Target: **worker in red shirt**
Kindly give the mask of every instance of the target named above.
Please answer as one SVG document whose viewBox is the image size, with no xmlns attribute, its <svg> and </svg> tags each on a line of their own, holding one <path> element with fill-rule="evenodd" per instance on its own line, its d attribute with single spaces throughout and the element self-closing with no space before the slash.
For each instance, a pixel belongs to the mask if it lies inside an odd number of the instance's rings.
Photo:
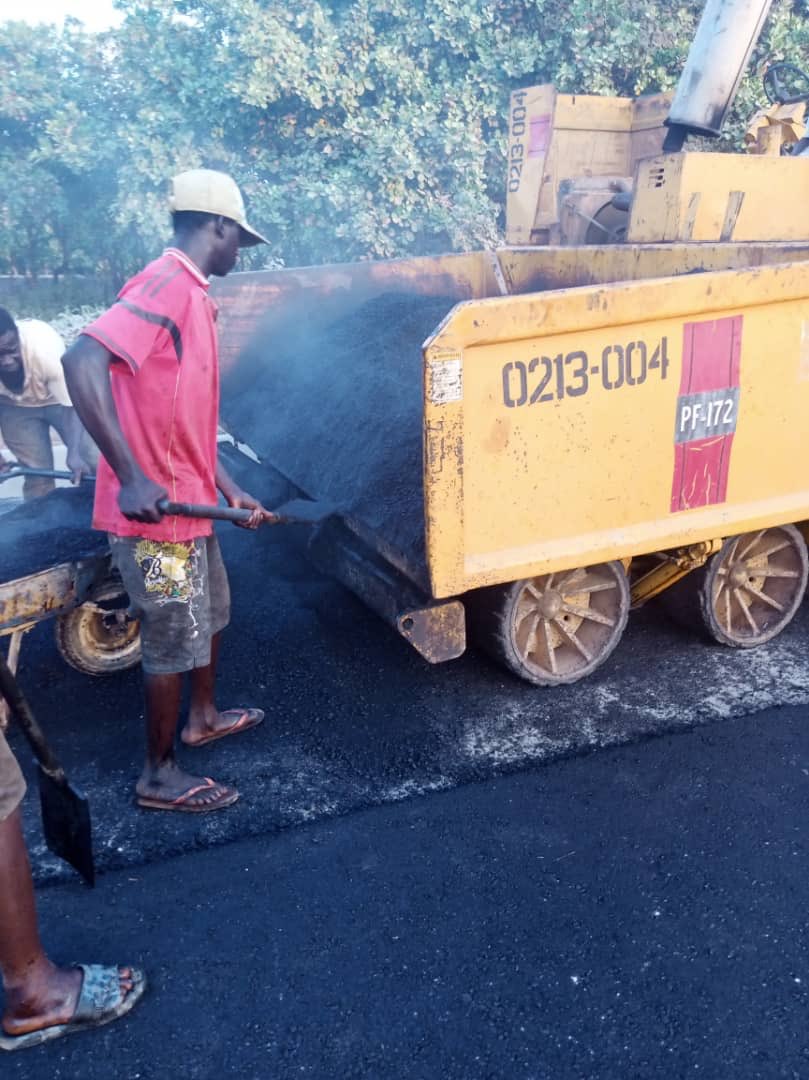
<svg viewBox="0 0 809 1080">
<path fill-rule="evenodd" d="M 174 752 L 184 672 L 191 672 L 190 711 L 179 737 L 188 746 L 198 746 L 258 725 L 264 717 L 259 708 L 217 709 L 214 698 L 214 680 L 221 633 L 229 620 L 229 592 L 226 574 L 210 520 L 163 515 L 160 500 L 205 504 L 216 503 L 218 489 L 230 506 L 252 510 L 247 529 L 278 519 L 234 483 L 217 456 L 219 373 L 215 305 L 208 295 L 209 275 L 225 276 L 235 265 L 239 248 L 267 241 L 247 224 L 242 196 L 235 182 L 227 174 L 199 168 L 174 177 L 170 202 L 174 232 L 172 245 L 123 287 L 115 304 L 88 327 L 62 359 L 68 387 L 76 411 L 104 455 L 98 465 L 93 525 L 109 534 L 113 559 L 141 624 L 147 736 L 146 763 L 136 787 L 137 803 L 148 808 L 191 812 L 215 811 L 233 804 L 240 797 L 234 787 L 185 772 L 176 762 Z"/>
</svg>

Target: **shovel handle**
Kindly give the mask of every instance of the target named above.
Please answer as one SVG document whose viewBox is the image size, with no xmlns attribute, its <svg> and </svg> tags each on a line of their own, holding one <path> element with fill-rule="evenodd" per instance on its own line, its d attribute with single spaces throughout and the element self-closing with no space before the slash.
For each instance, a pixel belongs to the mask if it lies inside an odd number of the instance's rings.
<svg viewBox="0 0 809 1080">
<path fill-rule="evenodd" d="M 0 483 L 20 477 L 38 477 L 62 480 L 73 480 L 73 472 L 63 470 L 43 469 L 21 466 L 12 466 L 9 470 L 0 471 Z M 85 474 L 81 477 L 83 482 L 92 482 L 96 479 L 94 474 Z"/>
<path fill-rule="evenodd" d="M 45 773 L 57 782 L 62 783 L 66 781 L 64 770 L 46 740 L 44 733 L 35 718 L 21 690 L 15 677 L 10 670 L 4 655 L 0 651 L 0 693 L 5 699 L 13 716 L 33 750 L 36 757 Z"/>
<path fill-rule="evenodd" d="M 172 502 L 166 499 L 162 499 L 157 502 L 157 507 L 163 514 L 197 518 L 204 518 L 234 522 L 245 522 L 249 520 L 252 514 L 251 510 L 244 508 L 235 508 L 216 505 L 208 505 Z"/>
</svg>

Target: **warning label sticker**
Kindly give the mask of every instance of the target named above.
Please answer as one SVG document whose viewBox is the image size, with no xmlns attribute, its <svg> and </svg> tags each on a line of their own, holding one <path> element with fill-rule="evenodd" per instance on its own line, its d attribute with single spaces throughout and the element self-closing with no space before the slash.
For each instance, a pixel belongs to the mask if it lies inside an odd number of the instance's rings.
<svg viewBox="0 0 809 1080">
<path fill-rule="evenodd" d="M 434 404 L 445 404 L 462 400 L 463 394 L 463 381 L 462 358 L 458 356 L 429 361 L 427 369 L 427 399 Z"/>
</svg>

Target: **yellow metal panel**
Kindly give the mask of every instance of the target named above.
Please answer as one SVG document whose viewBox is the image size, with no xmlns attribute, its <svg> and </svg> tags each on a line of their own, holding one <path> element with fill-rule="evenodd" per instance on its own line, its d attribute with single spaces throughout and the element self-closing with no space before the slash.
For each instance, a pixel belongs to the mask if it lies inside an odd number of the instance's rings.
<svg viewBox="0 0 809 1080">
<path fill-rule="evenodd" d="M 672 90 L 663 93 L 642 95 L 632 100 L 632 116 L 631 129 L 633 133 L 640 132 L 663 126 L 670 110 L 670 106 L 674 96 Z"/>
<path fill-rule="evenodd" d="M 645 137 L 654 132 L 655 153 L 660 151 L 665 134 L 664 122 L 668 115 L 673 97 L 673 91 L 664 93 L 644 95 L 633 100 L 631 128 L 633 136 L 632 147 L 633 159 L 646 155 L 642 154 L 641 149 L 645 144 Z"/>
<path fill-rule="evenodd" d="M 560 130 L 581 131 L 591 134 L 602 132 L 630 133 L 633 121 L 633 99 L 626 97 L 612 97 L 592 95 L 559 95 L 557 107 L 556 122 Z"/>
<path fill-rule="evenodd" d="M 623 177 L 631 174 L 631 132 L 633 117 L 632 100 L 627 98 L 604 98 L 580 95 L 574 96 L 559 95 L 556 104 L 550 153 L 547 160 L 545 183 L 535 222 L 535 228 L 549 227 L 559 221 L 558 194 L 560 185 L 564 180 L 609 176 Z"/>
<path fill-rule="evenodd" d="M 628 236 L 630 243 L 652 243 L 660 241 L 795 241 L 809 239 L 809 217 L 784 209 L 806 206 L 809 199 L 809 158 L 688 153 L 663 155 L 643 161 L 638 165 Z"/>
<path fill-rule="evenodd" d="M 809 517 L 809 475 L 806 468 L 806 417 L 809 413 L 809 265 L 799 263 L 753 270 L 709 273 L 459 304 L 425 349 L 425 486 L 428 565 L 435 597 L 536 574 L 686 545 Z M 717 360 L 696 341 L 713 341 L 714 330 L 735 356 L 739 375 L 703 392 L 699 380 Z M 723 438 L 720 481 L 693 464 L 717 455 L 717 437 Z M 452 363 L 453 379 L 436 376 L 440 364 Z M 691 472 L 677 476 L 686 452 Z"/>
<path fill-rule="evenodd" d="M 433 595 L 437 597 L 448 597 L 466 590 L 452 587 L 448 583 L 465 581 L 463 539 L 462 534 L 464 511 L 463 500 L 464 458 L 463 359 L 462 345 L 453 343 L 451 334 L 446 346 L 439 339 L 424 349 L 424 390 L 425 406 L 423 446 L 424 450 L 425 530 L 427 539 L 428 565 Z M 442 581 L 446 583 L 441 592 L 436 592 L 436 586 Z"/>
<path fill-rule="evenodd" d="M 555 198 L 552 188 L 546 188 L 546 179 L 550 178 L 549 156 L 552 151 L 552 135 L 557 96 L 552 84 L 513 91 L 510 103 L 506 196 L 506 235 L 509 243 L 530 243 L 540 205 L 555 218 L 553 213 Z"/>
<path fill-rule="evenodd" d="M 497 255 L 511 293 L 523 293 L 593 284 L 646 279 L 693 273 L 697 271 L 732 269 L 780 263 L 809 258 L 809 243 L 756 243 L 741 244 L 630 244 L 565 248 L 549 247 L 527 247 L 500 249 Z"/>
<path fill-rule="evenodd" d="M 506 237 L 508 244 L 529 244 L 557 224 L 559 219 L 558 196 L 562 181 L 611 176 L 620 177 L 631 175 L 637 160 L 660 152 L 665 132 L 663 125 L 672 94 L 647 95 L 637 99 L 558 94 L 550 84 L 518 90 L 511 94 L 507 175 Z"/>
</svg>

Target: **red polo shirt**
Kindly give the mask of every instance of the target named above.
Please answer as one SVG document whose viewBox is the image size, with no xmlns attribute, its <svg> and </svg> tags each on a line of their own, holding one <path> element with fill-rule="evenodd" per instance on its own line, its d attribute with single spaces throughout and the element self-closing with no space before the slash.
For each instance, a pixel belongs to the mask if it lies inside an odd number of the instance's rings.
<svg viewBox="0 0 809 1080">
<path fill-rule="evenodd" d="M 111 366 L 112 391 L 123 433 L 146 476 L 166 489 L 172 501 L 213 504 L 218 500 L 215 482 L 219 396 L 218 346 L 215 325 L 216 307 L 208 295 L 209 281 L 184 253 L 171 247 L 123 286 L 115 304 L 83 331 L 109 349 L 119 361 Z M 97 471 L 93 527 L 120 536 L 136 536 L 163 541 L 184 541 L 211 533 L 211 521 L 168 516 L 156 525 L 127 520 L 119 510 L 117 499 L 121 485 L 102 456 Z"/>
</svg>

